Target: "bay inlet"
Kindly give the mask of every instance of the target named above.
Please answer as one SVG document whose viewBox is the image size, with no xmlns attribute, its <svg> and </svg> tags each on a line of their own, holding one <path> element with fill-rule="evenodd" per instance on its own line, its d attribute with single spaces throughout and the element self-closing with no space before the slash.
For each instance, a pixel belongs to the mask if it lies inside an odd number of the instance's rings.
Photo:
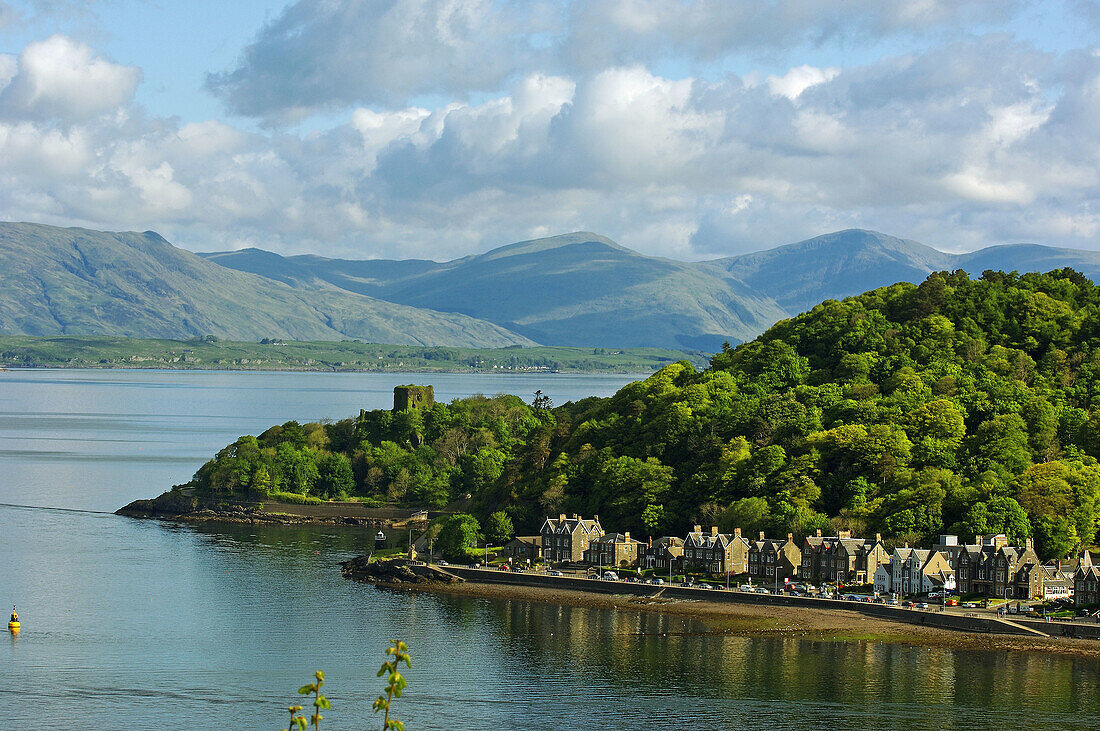
<svg viewBox="0 0 1100 731">
<path fill-rule="evenodd" d="M 276 729 L 286 724 L 284 708 L 315 669 L 325 669 L 332 729 L 377 726 L 368 708 L 382 685 L 375 673 L 391 636 L 408 641 L 413 658 L 409 690 L 395 708 L 409 729 L 515 729 L 620 728 L 689 723 L 698 728 L 803 728 L 840 725 L 858 728 L 1087 728 L 1100 711 L 1100 664 L 1092 658 L 773 637 L 726 636 L 689 617 L 499 599 L 388 592 L 342 579 L 338 562 L 365 551 L 371 538 L 357 528 L 184 525 L 111 516 L 118 506 L 184 481 L 215 451 L 237 437 L 289 419 L 340 418 L 390 403 L 394 384 L 427 381 L 416 375 L 34 370 L 0 375 L 0 600 L 17 603 L 25 629 L 0 645 L 7 680 L 0 688 L 3 709 L 12 727 L 46 729 L 86 726 L 158 729 L 212 727 Z M 507 391 L 526 397 L 540 388 L 557 402 L 616 391 L 629 377 L 431 375 L 438 398 Z"/>
</svg>

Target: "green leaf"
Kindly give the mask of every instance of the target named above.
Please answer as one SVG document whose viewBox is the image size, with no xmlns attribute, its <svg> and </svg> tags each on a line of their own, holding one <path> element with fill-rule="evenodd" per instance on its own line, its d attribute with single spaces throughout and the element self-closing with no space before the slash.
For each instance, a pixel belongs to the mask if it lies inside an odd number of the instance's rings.
<svg viewBox="0 0 1100 731">
<path fill-rule="evenodd" d="M 314 692 L 317 686 L 310 684 L 300 687 L 296 693 L 304 695 L 310 694 Z"/>
</svg>

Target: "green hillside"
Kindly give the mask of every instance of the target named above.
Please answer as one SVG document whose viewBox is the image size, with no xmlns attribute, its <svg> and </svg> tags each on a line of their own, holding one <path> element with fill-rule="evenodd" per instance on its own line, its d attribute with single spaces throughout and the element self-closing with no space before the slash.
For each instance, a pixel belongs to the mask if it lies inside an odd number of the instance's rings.
<svg viewBox="0 0 1100 731">
<path fill-rule="evenodd" d="M 221 267 L 191 253 L 174 247 L 155 233 L 112 233 L 21 223 L 0 223 L 0 334 L 48 335 L 71 334 L 174 338 L 209 335 L 238 340 L 258 340 L 265 337 L 311 340 L 354 338 L 387 343 L 489 347 L 534 344 L 530 340 L 500 327 L 462 314 L 433 312 L 374 299 L 334 288 L 305 291 L 266 278 Z"/>
<path fill-rule="evenodd" d="M 470 492 L 483 515 L 503 508 L 521 531 L 533 529 L 546 512 L 598 513 L 606 528 L 643 534 L 680 533 L 693 523 L 803 535 L 815 529 L 879 533 L 900 542 L 951 530 L 965 536 L 1006 532 L 1014 541 L 1032 535 L 1042 556 L 1058 556 L 1096 541 L 1100 499 L 1100 288 L 1074 271 L 1017 276 L 990 272 L 979 281 L 941 271 L 919 285 L 899 284 L 840 301 L 829 300 L 802 315 L 779 323 L 753 342 L 719 352 L 702 373 L 680 361 L 608 398 L 592 398 L 551 409 L 530 407 L 517 397 L 477 398 L 410 412 L 373 411 L 332 425 L 284 425 L 230 445 L 199 471 L 194 482 L 200 494 L 257 493 L 277 489 L 328 495 L 351 493 L 415 504 L 439 505 Z"/>
</svg>

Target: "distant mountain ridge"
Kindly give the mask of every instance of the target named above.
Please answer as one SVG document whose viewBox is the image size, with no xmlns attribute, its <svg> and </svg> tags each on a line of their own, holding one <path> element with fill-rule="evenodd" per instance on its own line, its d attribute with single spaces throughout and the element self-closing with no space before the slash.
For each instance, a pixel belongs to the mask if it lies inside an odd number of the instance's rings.
<svg viewBox="0 0 1100 731">
<path fill-rule="evenodd" d="M 221 266 L 174 246 L 155 233 L 111 233 L 24 223 L 0 223 L 0 333 L 38 335 L 72 334 L 175 338 L 209 335 L 236 340 L 258 340 L 265 337 L 310 340 L 361 339 L 381 343 L 491 347 L 533 344 L 529 340 L 502 327 L 458 313 L 440 313 L 382 301 L 336 288 L 304 290 L 267 278 Z"/>
<path fill-rule="evenodd" d="M 543 344 L 635 347 L 658 346 L 716 351 L 724 341 L 750 340 L 779 320 L 794 316 L 827 299 L 838 299 L 901 281 L 921 282 L 931 271 L 963 269 L 975 277 L 985 270 L 1049 271 L 1069 266 L 1094 279 L 1100 277 L 1100 253 L 1027 244 L 996 246 L 961 255 L 942 252 L 915 241 L 866 230 L 850 229 L 763 251 L 702 262 L 686 262 L 642 255 L 595 233 L 579 232 L 511 244 L 480 254 L 441 263 L 423 260 L 342 260 L 310 255 L 283 257 L 256 249 L 201 255 L 220 265 L 273 278 L 299 288 L 335 287 L 403 304 L 465 314 L 488 320 Z"/>
<path fill-rule="evenodd" d="M 827 299 L 837 299 L 901 281 L 921 282 L 931 271 L 963 269 L 975 277 L 987 269 L 1046 271 L 1071 267 L 1094 279 L 1100 278 L 1100 253 L 1027 244 L 997 246 L 965 254 L 947 254 L 913 241 L 864 230 L 845 230 L 759 252 L 701 262 L 686 262 L 640 254 L 595 233 L 579 232 L 515 243 L 451 261 L 331 259 L 315 255 L 284 256 L 258 249 L 197 255 L 174 246 L 155 233 L 113 233 L 22 223 L 0 223 L 0 333 L 39 335 L 73 334 L 181 338 L 207 334 L 229 339 L 361 340 L 378 343 L 498 347 L 535 344 L 604 347 L 663 347 L 714 352 L 724 343 L 751 339 L 779 320 L 789 318 Z"/>
</svg>

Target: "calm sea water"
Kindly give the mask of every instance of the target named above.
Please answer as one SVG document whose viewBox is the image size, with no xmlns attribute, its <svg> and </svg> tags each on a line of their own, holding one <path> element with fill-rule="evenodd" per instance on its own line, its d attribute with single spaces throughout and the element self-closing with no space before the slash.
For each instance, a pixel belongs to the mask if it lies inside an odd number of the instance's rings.
<svg viewBox="0 0 1100 731">
<path fill-rule="evenodd" d="M 389 637 L 405 638 L 414 657 L 408 693 L 394 707 L 411 729 L 832 728 L 1095 728 L 1100 710 L 1100 662 L 1041 654 L 999 653 L 712 635 L 697 622 L 678 618 L 527 603 L 391 593 L 343 580 L 336 562 L 361 552 L 368 540 L 359 529 L 183 526 L 117 517 L 108 511 L 187 479 L 211 452 L 236 437 L 288 419 L 338 418 L 389 404 L 394 384 L 431 381 L 442 399 L 473 393 L 546 391 L 556 402 L 615 391 L 627 378 L 599 376 L 415 376 L 359 374 L 282 374 L 113 371 L 22 371 L 0 373 L 0 602 L 18 602 L 25 629 L 0 644 L 0 701 L 5 727 L 35 729 L 100 728 L 282 728 L 294 690 L 323 668 L 333 707 L 323 728 L 379 728 L 368 707 L 383 685 L 375 675 Z"/>
</svg>

